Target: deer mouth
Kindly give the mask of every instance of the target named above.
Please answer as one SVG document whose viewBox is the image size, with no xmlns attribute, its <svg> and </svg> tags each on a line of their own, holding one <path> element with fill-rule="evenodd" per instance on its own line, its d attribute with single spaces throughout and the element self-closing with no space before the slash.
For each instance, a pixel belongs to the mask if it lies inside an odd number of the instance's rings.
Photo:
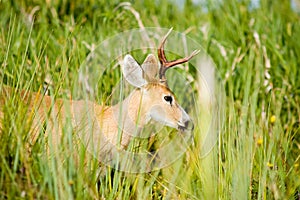
<svg viewBox="0 0 300 200">
<path fill-rule="evenodd" d="M 182 122 L 178 122 L 178 130 L 182 132 L 189 131 L 193 131 L 194 127 L 194 125 L 192 121 L 187 121 L 183 123 Z"/>
</svg>

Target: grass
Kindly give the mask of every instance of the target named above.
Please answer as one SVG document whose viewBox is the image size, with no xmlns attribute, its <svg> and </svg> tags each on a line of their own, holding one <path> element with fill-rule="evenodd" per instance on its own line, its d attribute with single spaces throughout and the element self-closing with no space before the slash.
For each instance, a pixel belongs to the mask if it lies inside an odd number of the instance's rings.
<svg viewBox="0 0 300 200">
<path fill-rule="evenodd" d="M 290 1 L 275 1 L 261 0 L 260 8 L 248 9 L 249 1 L 230 0 L 218 5 L 208 0 L 206 13 L 186 0 L 183 10 L 168 1 L 158 2 L 145 0 L 132 3 L 132 7 L 137 11 L 144 26 L 149 27 L 174 27 L 174 30 L 186 33 L 200 43 L 215 62 L 225 89 L 226 99 L 224 124 L 221 129 L 218 141 L 211 153 L 205 157 L 201 156 L 201 142 L 199 127 L 195 129 L 195 144 L 191 146 L 183 157 L 168 167 L 161 170 L 145 174 L 129 174 L 108 169 L 102 177 L 98 179 L 95 161 L 91 160 L 86 168 L 83 164 L 75 165 L 75 159 L 68 154 L 74 150 L 67 136 L 59 155 L 49 158 L 44 147 L 45 139 L 40 137 L 31 152 L 27 152 L 28 131 L 30 127 L 24 119 L 26 108 L 14 94 L 5 107 L 4 125 L 0 139 L 0 199 L 138 199 L 299 199 L 300 193 L 300 79 L 299 65 L 300 49 L 300 16 L 290 9 Z M 0 5 L 0 89 L 5 85 L 29 91 L 38 91 L 45 82 L 50 85 L 50 92 L 57 97 L 69 98 L 72 90 L 76 85 L 77 71 L 90 52 L 92 46 L 122 31 L 141 27 L 136 17 L 117 1 L 83 1 L 76 3 L 72 1 L 15 1 L 1 0 Z M 120 71 L 112 69 L 106 72 L 100 82 L 98 103 L 102 104 L 106 102 L 121 76 Z M 191 69 L 190 73 L 196 89 L 197 74 Z M 81 161 L 85 156 L 85 151 L 78 147 Z"/>
</svg>

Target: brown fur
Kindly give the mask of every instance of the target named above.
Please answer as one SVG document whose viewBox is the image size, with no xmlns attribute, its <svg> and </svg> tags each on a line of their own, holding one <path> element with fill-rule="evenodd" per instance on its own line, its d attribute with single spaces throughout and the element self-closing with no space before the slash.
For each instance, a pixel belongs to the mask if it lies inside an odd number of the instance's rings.
<svg viewBox="0 0 300 200">
<path fill-rule="evenodd" d="M 50 96 L 44 95 L 38 92 L 31 92 L 19 91 L 18 98 L 20 98 L 28 107 L 26 118 L 32 119 L 32 123 L 30 133 L 31 143 L 34 143 L 43 129 L 43 126 L 47 121 L 45 133 L 46 138 L 50 135 L 54 146 L 58 145 L 62 136 L 62 130 L 67 118 L 71 120 L 74 132 L 81 130 L 88 131 L 92 128 L 96 133 L 93 134 L 93 138 L 88 138 L 98 142 L 101 139 L 105 139 L 113 145 L 117 145 L 117 143 L 121 141 L 121 147 L 125 147 L 129 144 L 131 137 L 130 132 L 136 132 L 140 129 L 147 123 L 146 114 L 151 107 L 156 104 L 162 106 L 172 114 L 171 117 L 177 120 L 181 117 L 179 112 L 176 113 L 177 103 L 172 107 L 165 105 L 161 105 L 162 99 L 162 94 L 169 95 L 173 95 L 173 93 L 165 86 L 158 83 L 150 83 L 143 89 L 135 89 L 123 102 L 111 107 L 103 107 L 93 102 L 80 100 L 78 101 L 59 99 L 53 100 Z M 15 94 L 14 93 L 13 89 L 8 87 L 3 87 L 0 93 L 0 116 L 2 121 L 4 115 L 3 110 L 3 106 L 8 98 Z M 119 110 L 122 103 L 123 111 L 121 116 L 123 124 L 119 124 Z M 91 126 L 87 124 L 87 117 L 93 118 L 92 127 L 85 127 L 86 126 Z M 122 140 L 118 141 L 118 134 L 122 133 Z M 83 131 L 81 131 L 79 137 L 85 137 Z M 0 129 L 2 129 L 2 123 L 0 123 Z"/>
</svg>

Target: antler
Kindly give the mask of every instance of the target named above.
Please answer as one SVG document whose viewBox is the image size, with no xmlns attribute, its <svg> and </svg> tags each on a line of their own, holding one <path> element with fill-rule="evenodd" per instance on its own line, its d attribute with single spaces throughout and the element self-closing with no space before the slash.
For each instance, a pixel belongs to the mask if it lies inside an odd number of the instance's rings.
<svg viewBox="0 0 300 200">
<path fill-rule="evenodd" d="M 158 48 L 158 57 L 161 64 L 160 71 L 159 69 L 159 74 L 160 82 L 162 83 L 166 83 L 167 79 L 166 81 L 165 73 L 168 69 L 176 65 L 187 62 L 193 57 L 199 53 L 201 51 L 197 50 L 193 51 L 193 52 L 191 55 L 184 58 L 176 59 L 178 60 L 168 61 L 166 58 L 164 50 L 164 45 L 167 38 L 171 32 L 172 30 L 172 28 L 171 28 L 166 35 L 165 35 Z"/>
</svg>

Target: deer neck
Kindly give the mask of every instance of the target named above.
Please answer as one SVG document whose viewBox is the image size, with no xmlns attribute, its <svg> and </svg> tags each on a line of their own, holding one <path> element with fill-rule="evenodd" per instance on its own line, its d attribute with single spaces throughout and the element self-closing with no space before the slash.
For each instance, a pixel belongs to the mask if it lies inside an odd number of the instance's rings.
<svg viewBox="0 0 300 200">
<path fill-rule="evenodd" d="M 122 102 L 112 107 L 113 113 L 115 119 L 119 125 L 123 130 L 130 134 L 134 134 L 140 130 L 149 120 L 149 118 L 147 115 L 145 103 L 145 99 L 143 99 L 143 90 L 141 89 L 136 89 Z"/>
</svg>

